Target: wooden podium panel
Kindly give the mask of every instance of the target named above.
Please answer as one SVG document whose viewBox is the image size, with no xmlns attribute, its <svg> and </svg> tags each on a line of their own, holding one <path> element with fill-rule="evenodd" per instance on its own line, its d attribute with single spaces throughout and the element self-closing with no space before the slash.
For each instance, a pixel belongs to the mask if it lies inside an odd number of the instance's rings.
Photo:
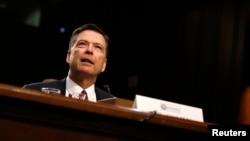
<svg viewBox="0 0 250 141">
<path fill-rule="evenodd" d="M 6 141 L 70 141 L 96 140 L 105 141 L 120 141 L 161 140 L 178 140 L 182 139 L 191 140 L 208 140 L 208 134 L 207 127 L 210 123 L 202 122 L 198 122 L 175 118 L 148 112 L 144 112 L 128 107 L 103 103 L 98 103 L 74 99 L 54 94 L 46 94 L 39 91 L 21 88 L 16 86 L 0 84 L 0 136 L 1 140 Z"/>
</svg>

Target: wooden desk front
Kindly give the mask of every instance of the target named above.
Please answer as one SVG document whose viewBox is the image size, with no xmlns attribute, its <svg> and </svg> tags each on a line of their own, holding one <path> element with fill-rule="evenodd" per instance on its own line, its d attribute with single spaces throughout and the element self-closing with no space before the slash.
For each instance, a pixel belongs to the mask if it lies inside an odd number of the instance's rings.
<svg viewBox="0 0 250 141">
<path fill-rule="evenodd" d="M 137 141 L 142 140 L 178 140 L 182 139 L 193 140 L 207 140 L 208 133 L 207 130 L 208 123 L 204 122 L 203 123 L 155 114 L 151 119 L 146 120 L 153 113 L 139 111 L 135 109 L 117 105 L 112 105 L 104 103 L 96 103 L 74 99 L 73 99 L 58 95 L 46 94 L 39 91 L 31 90 L 4 84 L 0 84 L 0 136 L 1 140 L 6 141 L 66 141 L 99 140 L 103 141 L 107 140 L 112 141 L 129 141 L 133 140 Z"/>
</svg>

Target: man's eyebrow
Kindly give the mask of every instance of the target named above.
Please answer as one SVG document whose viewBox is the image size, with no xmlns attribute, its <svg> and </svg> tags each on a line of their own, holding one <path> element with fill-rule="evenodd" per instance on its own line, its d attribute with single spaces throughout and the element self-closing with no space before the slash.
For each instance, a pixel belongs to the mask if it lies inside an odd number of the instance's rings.
<svg viewBox="0 0 250 141">
<path fill-rule="evenodd" d="M 86 40 L 81 39 L 76 42 L 78 42 L 82 41 L 87 42 Z"/>
</svg>

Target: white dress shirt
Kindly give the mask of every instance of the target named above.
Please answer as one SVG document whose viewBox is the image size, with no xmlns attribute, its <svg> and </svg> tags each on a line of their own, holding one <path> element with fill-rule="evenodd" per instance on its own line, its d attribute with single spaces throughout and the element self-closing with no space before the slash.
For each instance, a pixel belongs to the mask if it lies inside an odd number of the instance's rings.
<svg viewBox="0 0 250 141">
<path fill-rule="evenodd" d="M 69 97 L 71 94 L 72 98 L 78 98 L 78 95 L 81 93 L 83 89 L 77 84 L 67 76 L 66 81 L 66 97 Z M 96 99 L 95 86 L 94 84 L 92 85 L 86 89 L 85 90 L 87 93 L 88 97 L 88 101 L 96 102 L 97 101 Z"/>
</svg>

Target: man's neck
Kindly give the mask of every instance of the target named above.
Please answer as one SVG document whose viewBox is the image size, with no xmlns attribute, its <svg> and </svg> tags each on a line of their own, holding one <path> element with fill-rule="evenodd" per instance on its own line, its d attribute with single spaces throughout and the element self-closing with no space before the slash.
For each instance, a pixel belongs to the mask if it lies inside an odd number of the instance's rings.
<svg viewBox="0 0 250 141">
<path fill-rule="evenodd" d="M 72 76 L 74 75 L 69 75 L 69 78 L 77 84 L 84 89 L 88 88 L 89 87 L 94 84 L 95 84 L 96 80 L 96 78 L 92 77 L 86 77 L 88 78 L 78 76 L 76 77 Z"/>
</svg>

